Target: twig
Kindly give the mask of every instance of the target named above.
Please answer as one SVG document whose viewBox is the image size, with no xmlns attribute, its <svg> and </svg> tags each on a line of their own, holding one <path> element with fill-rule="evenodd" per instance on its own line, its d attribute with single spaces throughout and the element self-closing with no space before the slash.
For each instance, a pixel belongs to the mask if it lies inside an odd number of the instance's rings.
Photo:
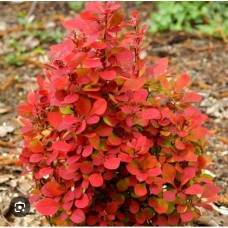
<svg viewBox="0 0 228 228">
<path fill-rule="evenodd" d="M 213 46 L 212 45 L 200 47 L 193 47 L 185 45 L 183 45 L 183 47 L 189 50 L 198 52 L 201 51 L 209 51 L 213 49 Z"/>
<path fill-rule="evenodd" d="M 31 15 L 32 15 L 35 10 L 36 6 L 38 3 L 37 1 L 33 1 L 28 13 L 26 17 L 27 20 Z"/>
<path fill-rule="evenodd" d="M 220 136 L 218 136 L 218 140 L 224 143 L 224 144 L 228 144 L 228 138 Z"/>
<path fill-rule="evenodd" d="M 3 91 L 7 89 L 10 85 L 14 83 L 15 79 L 13 76 L 9 76 L 5 82 L 0 85 L 0 90 L 4 90 Z"/>
<path fill-rule="evenodd" d="M 0 218 L 4 220 L 5 224 L 6 222 L 11 228 L 12 225 L 4 216 L 0 215 Z"/>
<path fill-rule="evenodd" d="M 7 157 L 4 157 L 4 160 L 1 160 L 0 158 L 0 166 L 15 165 L 18 161 L 18 159 L 16 158 L 11 158 L 6 160 Z"/>
</svg>

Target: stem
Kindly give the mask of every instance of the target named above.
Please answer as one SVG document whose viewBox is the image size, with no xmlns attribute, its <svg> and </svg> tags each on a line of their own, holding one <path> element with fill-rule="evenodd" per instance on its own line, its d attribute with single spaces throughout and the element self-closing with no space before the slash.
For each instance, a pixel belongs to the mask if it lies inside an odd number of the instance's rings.
<svg viewBox="0 0 228 228">
<path fill-rule="evenodd" d="M 105 16 L 105 21 L 104 36 L 103 40 L 105 43 L 107 36 L 107 25 L 108 15 Z M 106 66 L 106 52 L 104 48 L 103 55 L 103 68 L 107 67 Z"/>
<path fill-rule="evenodd" d="M 134 27 L 136 36 L 135 43 L 134 52 L 135 58 L 135 62 L 133 68 L 134 73 L 136 71 L 137 78 L 139 75 L 139 71 L 137 65 L 137 63 L 139 55 L 137 47 L 138 45 L 138 40 L 139 42 L 137 35 L 138 37 L 138 27 L 136 26 Z"/>
</svg>

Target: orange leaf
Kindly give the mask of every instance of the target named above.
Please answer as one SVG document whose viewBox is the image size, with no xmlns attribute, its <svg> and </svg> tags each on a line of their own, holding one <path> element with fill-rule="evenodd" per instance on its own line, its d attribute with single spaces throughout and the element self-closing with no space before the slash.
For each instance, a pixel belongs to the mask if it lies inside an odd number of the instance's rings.
<svg viewBox="0 0 228 228">
<path fill-rule="evenodd" d="M 100 143 L 100 137 L 96 135 L 97 136 L 89 137 L 88 139 L 90 143 L 94 149 L 99 149 Z"/>
<path fill-rule="evenodd" d="M 165 163 L 163 166 L 162 171 L 162 176 L 165 182 L 166 181 L 168 183 L 169 183 L 175 186 L 174 182 L 176 175 L 176 171 L 175 167 L 170 164 Z"/>
<path fill-rule="evenodd" d="M 128 90 L 135 91 L 139 89 L 141 89 L 144 84 L 146 80 L 146 78 L 142 77 L 138 78 L 135 78 L 127 79 L 124 84 L 121 90 L 119 91 L 122 92 L 126 92 Z"/>
<path fill-rule="evenodd" d="M 190 81 L 190 76 L 186 74 L 182 74 L 181 76 L 180 74 L 177 78 L 174 89 L 175 92 L 178 92 L 189 85 Z"/>
</svg>

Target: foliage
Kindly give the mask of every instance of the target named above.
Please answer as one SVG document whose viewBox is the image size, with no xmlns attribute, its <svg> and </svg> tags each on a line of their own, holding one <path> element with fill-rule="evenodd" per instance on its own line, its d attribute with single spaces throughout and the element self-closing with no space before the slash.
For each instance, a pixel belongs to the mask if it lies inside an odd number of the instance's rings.
<svg viewBox="0 0 228 228">
<path fill-rule="evenodd" d="M 210 164 L 210 158 L 204 153 L 205 137 L 211 133 L 202 125 L 208 118 L 192 105 L 201 100 L 201 96 L 196 93 L 186 90 L 190 82 L 190 77 L 185 74 L 177 75 L 168 68 L 168 60 L 164 58 L 151 65 L 139 57 L 147 26 L 140 27 L 137 11 L 132 11 L 130 21 L 124 21 L 124 15 L 118 3 L 110 2 L 104 5 L 100 2 L 92 2 L 86 5 L 86 10 L 74 19 L 61 22 L 70 33 L 61 44 L 51 46 L 49 53 L 51 61 L 46 64 L 49 69 L 44 69 L 45 80 L 40 75 L 36 78 L 40 89 L 28 93 L 26 103 L 19 106 L 18 114 L 22 117 L 24 144 L 20 159 L 28 172 L 32 172 L 36 185 L 30 200 L 40 213 L 51 217 L 51 223 L 58 225 L 95 225 L 108 226 L 157 225 L 161 226 L 174 225 L 183 225 L 201 217 L 199 207 L 211 209 L 210 203 L 218 199 L 218 187 L 213 184 L 211 176 L 205 173 Z"/>
<path fill-rule="evenodd" d="M 84 2 L 80 1 L 72 1 L 74 2 L 70 2 L 69 5 L 70 9 L 74 10 L 75 11 L 81 10 L 84 4 Z"/>
<path fill-rule="evenodd" d="M 224 34 L 228 35 L 228 2 L 203 2 L 199 1 L 191 2 L 177 2 L 172 1 L 168 2 L 157 2 L 155 3 L 159 11 L 151 13 L 151 19 L 149 32 L 153 33 L 160 32 L 169 30 L 172 31 L 179 31 L 184 30 L 190 32 L 197 30 L 201 31 L 201 32 L 215 36 L 221 36 L 221 32 L 224 32 Z"/>
</svg>

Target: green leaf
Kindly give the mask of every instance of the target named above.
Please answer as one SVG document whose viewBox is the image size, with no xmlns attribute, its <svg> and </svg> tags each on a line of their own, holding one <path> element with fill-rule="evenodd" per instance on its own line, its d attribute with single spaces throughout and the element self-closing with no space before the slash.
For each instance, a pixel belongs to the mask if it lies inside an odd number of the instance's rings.
<svg viewBox="0 0 228 228">
<path fill-rule="evenodd" d="M 71 107 L 70 105 L 66 106 L 65 108 L 61 108 L 60 111 L 61 113 L 66 115 L 71 114 L 73 114 L 73 110 L 72 112 Z"/>
</svg>

